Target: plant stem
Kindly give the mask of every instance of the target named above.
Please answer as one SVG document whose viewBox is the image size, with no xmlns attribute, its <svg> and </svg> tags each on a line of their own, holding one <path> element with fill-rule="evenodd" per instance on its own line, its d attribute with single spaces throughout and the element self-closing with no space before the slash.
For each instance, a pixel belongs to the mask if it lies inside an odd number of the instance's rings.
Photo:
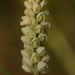
<svg viewBox="0 0 75 75">
<path fill-rule="evenodd" d="M 39 73 L 38 73 L 36 64 L 35 63 L 33 70 L 34 75 L 39 75 Z"/>
</svg>

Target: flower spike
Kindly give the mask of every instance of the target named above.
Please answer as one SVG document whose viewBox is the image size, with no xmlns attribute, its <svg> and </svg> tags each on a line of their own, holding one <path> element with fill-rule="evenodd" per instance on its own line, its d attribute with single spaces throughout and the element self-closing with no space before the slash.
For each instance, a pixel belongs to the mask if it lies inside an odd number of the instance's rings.
<svg viewBox="0 0 75 75">
<path fill-rule="evenodd" d="M 23 56 L 22 63 L 22 69 L 27 72 L 30 73 L 32 73 L 33 71 L 34 75 L 39 75 L 40 73 L 43 74 L 47 73 L 47 72 L 49 68 L 48 64 L 47 64 L 50 58 L 50 56 L 46 53 L 46 49 L 43 43 L 45 43 L 48 39 L 46 32 L 46 29 L 50 28 L 51 24 L 45 20 L 46 17 L 49 13 L 49 11 L 45 11 L 44 9 L 47 3 L 47 1 L 45 0 L 28 0 L 24 1 L 24 4 L 26 8 L 24 12 L 25 15 L 21 17 L 22 21 L 20 23 L 21 26 L 24 26 L 21 28 L 22 34 L 23 32 L 23 37 L 22 35 L 21 39 L 24 45 L 23 47 L 25 48 L 22 50 L 21 51 L 21 55 Z"/>
</svg>

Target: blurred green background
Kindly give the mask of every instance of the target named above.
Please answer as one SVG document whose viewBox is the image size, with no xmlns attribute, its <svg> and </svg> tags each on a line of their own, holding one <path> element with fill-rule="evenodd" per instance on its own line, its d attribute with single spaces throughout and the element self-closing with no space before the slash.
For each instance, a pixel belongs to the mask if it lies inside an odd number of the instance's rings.
<svg viewBox="0 0 75 75">
<path fill-rule="evenodd" d="M 51 58 L 49 63 L 50 69 L 50 71 L 45 75 L 75 75 L 75 0 L 48 0 L 48 5 L 46 6 L 46 10 L 49 10 L 50 14 L 47 18 L 47 22 L 48 21 L 52 24 L 50 29 L 48 29 L 48 40 L 46 44 L 45 43 L 48 55 L 49 54 Z M 19 24 L 21 20 L 21 16 L 22 16 L 25 14 L 23 13 L 25 8 L 23 2 L 25 1 L 23 0 L 0 0 L 0 75 L 30 75 L 29 73 L 24 72 L 21 68 L 22 62 L 21 64 L 22 57 L 20 53 L 20 50 L 23 49 L 23 44 L 20 39 L 20 38 L 23 34 L 22 35 L 20 24 Z M 34 74 L 30 74 L 32 75 Z"/>
</svg>

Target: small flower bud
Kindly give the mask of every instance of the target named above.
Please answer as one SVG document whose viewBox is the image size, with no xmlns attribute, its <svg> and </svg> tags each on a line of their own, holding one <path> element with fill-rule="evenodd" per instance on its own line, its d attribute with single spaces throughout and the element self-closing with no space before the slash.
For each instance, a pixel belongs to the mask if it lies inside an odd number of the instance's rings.
<svg viewBox="0 0 75 75">
<path fill-rule="evenodd" d="M 45 28 L 43 29 L 50 28 L 51 24 L 48 22 L 41 22 L 41 25 Z"/>
<path fill-rule="evenodd" d="M 25 63 L 30 67 L 34 66 L 33 65 L 31 61 L 30 57 L 23 57 L 23 61 L 22 59 L 23 63 L 22 61 L 23 65 Z"/>
<path fill-rule="evenodd" d="M 24 11 L 25 15 L 26 15 L 30 17 L 35 17 L 35 13 L 30 9 L 27 9 Z"/>
<path fill-rule="evenodd" d="M 20 18 L 24 21 L 20 22 L 20 25 L 24 26 L 29 25 L 30 25 L 30 18 L 28 16 L 24 16 Z"/>
<path fill-rule="evenodd" d="M 23 57 L 27 57 L 25 56 L 29 57 L 29 56 L 25 50 L 21 50 L 21 53 Z"/>
<path fill-rule="evenodd" d="M 45 34 L 39 34 L 38 38 L 40 41 L 41 42 L 47 41 L 47 35 Z"/>
<path fill-rule="evenodd" d="M 33 10 L 35 13 L 39 13 L 41 9 L 39 4 L 35 2 L 33 6 Z"/>
<path fill-rule="evenodd" d="M 31 38 L 35 38 L 36 36 L 35 32 L 34 31 L 31 27 L 27 26 L 28 27 L 24 27 L 20 30 L 22 30 L 23 34 L 27 35 Z"/>
<path fill-rule="evenodd" d="M 32 72 L 31 68 L 25 65 L 22 65 L 22 69 L 27 72 L 29 73 L 33 73 Z"/>
<path fill-rule="evenodd" d="M 28 45 L 24 45 L 24 47 L 28 55 L 31 56 L 34 51 L 33 47 L 32 47 Z"/>
<path fill-rule="evenodd" d="M 41 25 L 37 25 L 34 29 L 35 33 L 38 34 L 45 32 L 43 31 L 43 27 Z"/>
<path fill-rule="evenodd" d="M 42 0 L 42 2 L 40 4 L 42 10 L 43 10 L 47 3 L 47 1 L 46 0 Z"/>
<path fill-rule="evenodd" d="M 46 52 L 45 49 L 45 47 L 38 47 L 36 50 L 37 54 L 40 56 L 44 56 Z"/>
<path fill-rule="evenodd" d="M 33 0 L 28 0 L 32 5 L 36 2 Z"/>
<path fill-rule="evenodd" d="M 35 18 L 31 18 L 31 26 L 34 27 L 38 25 L 38 23 L 36 19 Z"/>
<path fill-rule="evenodd" d="M 39 72 L 44 71 L 48 69 L 48 66 L 45 62 L 41 61 L 37 64 L 37 67 L 38 71 L 41 71 Z"/>
<path fill-rule="evenodd" d="M 21 39 L 24 44 L 30 44 L 31 39 L 27 36 L 22 36 Z"/>
<path fill-rule="evenodd" d="M 42 61 L 47 63 L 49 61 L 50 57 L 49 55 L 46 55 L 42 57 Z"/>
<path fill-rule="evenodd" d="M 35 48 L 39 47 L 40 45 L 40 43 L 38 39 L 36 38 L 34 38 L 31 42 L 32 47 Z"/>
<path fill-rule="evenodd" d="M 38 63 L 40 61 L 40 57 L 35 53 L 33 53 L 31 57 L 31 60 L 33 64 Z"/>
<path fill-rule="evenodd" d="M 23 63 L 22 68 L 23 69 L 27 72 L 31 73 L 32 72 L 32 68 L 33 66 L 28 64 L 31 64 L 26 62 L 25 61 L 23 57 L 22 61 L 22 65 Z"/>
<path fill-rule="evenodd" d="M 36 17 L 37 21 L 40 22 L 41 22 L 45 20 L 45 15 L 42 13 L 44 12 L 40 12 Z"/>
<path fill-rule="evenodd" d="M 29 1 L 25 1 L 24 4 L 26 8 L 31 9 L 32 9 L 32 5 Z"/>
</svg>

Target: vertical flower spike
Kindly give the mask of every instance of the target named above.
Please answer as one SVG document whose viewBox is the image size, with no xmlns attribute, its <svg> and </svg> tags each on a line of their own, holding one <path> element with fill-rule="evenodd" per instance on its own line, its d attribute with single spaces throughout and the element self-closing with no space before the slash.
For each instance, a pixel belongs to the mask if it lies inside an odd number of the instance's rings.
<svg viewBox="0 0 75 75">
<path fill-rule="evenodd" d="M 26 0 L 24 3 L 26 9 L 25 9 L 24 13 L 25 15 L 21 17 L 22 21 L 20 23 L 21 26 L 24 26 L 21 28 L 21 32 L 22 30 L 23 36 L 22 35 L 21 39 L 24 45 L 23 47 L 25 48 L 22 50 L 21 51 L 21 55 L 23 56 L 22 63 L 22 68 L 25 72 L 32 73 L 33 71 L 34 75 L 39 75 L 40 73 L 43 74 L 47 73 L 49 70 L 48 70 L 49 68 L 47 64 L 50 58 L 50 57 L 46 52 L 46 48 L 45 48 L 43 43 L 44 43 L 48 40 L 46 32 L 47 29 L 50 28 L 51 24 L 45 20 L 46 17 L 49 13 L 49 11 L 44 11 L 45 5 L 46 7 L 47 1 L 45 0 Z"/>
</svg>

